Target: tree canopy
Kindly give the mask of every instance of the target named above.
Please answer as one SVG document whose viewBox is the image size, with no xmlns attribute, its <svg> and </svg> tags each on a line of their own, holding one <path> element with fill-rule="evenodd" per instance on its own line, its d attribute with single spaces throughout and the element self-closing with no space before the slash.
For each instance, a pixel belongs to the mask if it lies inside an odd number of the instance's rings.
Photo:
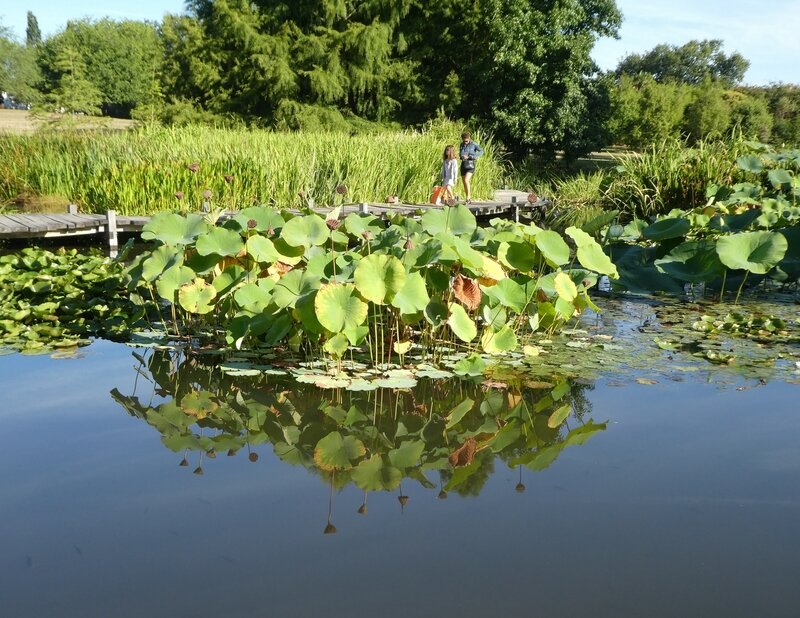
<svg viewBox="0 0 800 618">
<path fill-rule="evenodd" d="M 644 73 L 649 75 L 661 83 L 671 80 L 687 84 L 698 85 L 707 80 L 722 82 L 729 85 L 737 84 L 742 81 L 750 63 L 739 53 L 726 54 L 722 51 L 723 41 L 716 39 L 710 40 L 693 40 L 681 46 L 661 44 L 643 54 L 630 54 L 619 63 L 615 74 L 633 76 Z"/>
</svg>

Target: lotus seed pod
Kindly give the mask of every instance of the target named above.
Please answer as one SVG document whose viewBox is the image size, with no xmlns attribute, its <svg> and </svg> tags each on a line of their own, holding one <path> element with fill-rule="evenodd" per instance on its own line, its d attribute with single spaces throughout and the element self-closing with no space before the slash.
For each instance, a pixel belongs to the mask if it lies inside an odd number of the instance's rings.
<svg viewBox="0 0 800 618">
<path fill-rule="evenodd" d="M 199 466 L 192 472 L 196 475 L 200 476 L 204 474 L 203 468 L 200 466 Z"/>
<path fill-rule="evenodd" d="M 520 493 L 524 492 L 526 488 L 524 484 L 520 482 L 515 486 L 515 490 L 519 493 Z"/>
<path fill-rule="evenodd" d="M 398 501 L 400 502 L 401 506 L 405 506 L 409 500 L 409 496 L 404 495 L 400 495 L 399 497 L 398 495 Z"/>
<path fill-rule="evenodd" d="M 362 504 L 357 510 L 358 514 L 365 515 L 367 514 L 367 508 L 366 504 Z"/>
<path fill-rule="evenodd" d="M 250 452 L 248 456 L 249 461 L 254 462 L 258 461 L 259 455 L 258 457 L 258 453 L 254 452 Z"/>
<path fill-rule="evenodd" d="M 446 491 L 442 490 L 441 490 L 438 495 L 437 498 L 441 500 L 446 500 L 448 495 Z"/>
<path fill-rule="evenodd" d="M 326 526 L 324 530 L 324 534 L 335 534 L 337 530 L 335 526 L 331 523 L 329 522 Z"/>
</svg>

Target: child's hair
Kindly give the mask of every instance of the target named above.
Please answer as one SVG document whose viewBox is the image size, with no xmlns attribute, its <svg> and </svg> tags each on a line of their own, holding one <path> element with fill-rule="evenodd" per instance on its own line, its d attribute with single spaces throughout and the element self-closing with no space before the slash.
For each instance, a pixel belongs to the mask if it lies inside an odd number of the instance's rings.
<svg viewBox="0 0 800 618">
<path fill-rule="evenodd" d="M 443 158 L 444 160 L 453 159 L 457 158 L 454 145 L 449 145 L 444 148 Z"/>
</svg>

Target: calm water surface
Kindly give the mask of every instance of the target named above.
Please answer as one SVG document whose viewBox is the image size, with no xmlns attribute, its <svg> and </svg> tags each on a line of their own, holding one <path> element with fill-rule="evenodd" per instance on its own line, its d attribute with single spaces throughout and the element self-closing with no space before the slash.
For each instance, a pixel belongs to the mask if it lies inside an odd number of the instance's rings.
<svg viewBox="0 0 800 618">
<path fill-rule="evenodd" d="M 800 415 L 797 404 L 800 387 L 790 384 L 691 379 L 645 384 L 600 379 L 585 388 L 586 418 L 609 424 L 584 444 L 567 447 L 547 469 L 510 468 L 499 457 L 477 496 L 450 491 L 446 499 L 437 499 L 439 477 L 432 471 L 433 490 L 407 479 L 400 486 L 409 501 L 401 507 L 398 491 L 369 493 L 367 515 L 357 513 L 364 493 L 351 484 L 331 492 L 325 476 L 279 460 L 268 443 L 254 447 L 259 461 L 251 463 L 245 453 L 203 461 L 204 475 L 191 474 L 199 462 L 197 453 L 189 453 L 189 467 L 178 466 L 182 454 L 166 449 L 154 427 L 130 415 L 110 396 L 113 389 L 152 405 L 168 399 L 140 375 L 130 347 L 98 341 L 73 360 L 13 355 L 0 358 L 2 448 L 0 459 L 0 613 L 4 618 L 75 617 L 434 616 L 800 616 Z M 337 533 L 323 535 L 330 514 Z"/>
</svg>

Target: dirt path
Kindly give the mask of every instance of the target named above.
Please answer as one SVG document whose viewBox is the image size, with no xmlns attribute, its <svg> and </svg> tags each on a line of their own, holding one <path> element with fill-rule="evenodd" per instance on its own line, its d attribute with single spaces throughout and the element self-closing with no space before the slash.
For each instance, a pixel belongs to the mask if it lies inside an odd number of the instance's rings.
<svg viewBox="0 0 800 618">
<path fill-rule="evenodd" d="M 34 113 L 24 110 L 18 110 L 0 109 L 0 133 L 30 133 L 43 126 L 62 126 L 66 128 L 93 129 L 103 128 L 114 129 L 127 129 L 135 125 L 134 121 L 121 119 L 65 115 L 50 113 Z"/>
</svg>

